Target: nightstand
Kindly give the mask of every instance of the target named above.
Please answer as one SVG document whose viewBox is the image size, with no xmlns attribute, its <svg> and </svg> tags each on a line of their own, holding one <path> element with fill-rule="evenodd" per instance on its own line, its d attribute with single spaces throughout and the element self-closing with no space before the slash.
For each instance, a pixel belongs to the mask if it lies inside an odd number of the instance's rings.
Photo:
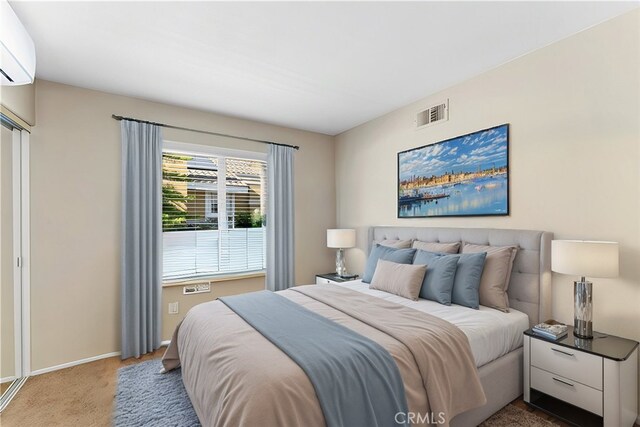
<svg viewBox="0 0 640 427">
<path fill-rule="evenodd" d="M 637 404 L 638 358 L 638 342 L 620 337 L 594 332 L 594 339 L 587 340 L 574 337 L 573 328 L 569 327 L 568 336 L 558 340 L 551 340 L 537 335 L 530 329 L 524 332 L 524 401 L 531 405 L 567 422 L 581 427 L 598 426 L 613 426 L 628 427 L 634 425 L 638 412 Z"/>
<path fill-rule="evenodd" d="M 353 280 L 356 280 L 360 277 L 356 275 L 354 277 L 346 278 L 341 277 L 334 273 L 329 273 L 323 274 L 316 275 L 316 284 L 334 284 L 341 283 Z"/>
</svg>

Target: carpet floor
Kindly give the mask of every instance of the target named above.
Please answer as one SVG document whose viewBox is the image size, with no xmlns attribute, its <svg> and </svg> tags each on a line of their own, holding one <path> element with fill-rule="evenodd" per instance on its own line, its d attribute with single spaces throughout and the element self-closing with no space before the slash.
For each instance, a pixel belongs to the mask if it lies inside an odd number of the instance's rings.
<svg viewBox="0 0 640 427">
<path fill-rule="evenodd" d="M 107 427 L 112 425 L 112 418 L 116 389 L 118 368 L 139 363 L 143 361 L 160 358 L 166 349 L 162 348 L 153 353 L 145 355 L 138 359 L 130 359 L 123 361 L 118 357 L 112 357 L 28 378 L 26 382 L 0 416 L 0 426 L 5 427 Z"/>
</svg>

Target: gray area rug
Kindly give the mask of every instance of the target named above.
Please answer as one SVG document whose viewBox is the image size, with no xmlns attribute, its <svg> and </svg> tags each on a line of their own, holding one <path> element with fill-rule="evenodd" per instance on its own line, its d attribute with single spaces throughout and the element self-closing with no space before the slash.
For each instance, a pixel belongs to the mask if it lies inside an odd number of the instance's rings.
<svg viewBox="0 0 640 427">
<path fill-rule="evenodd" d="M 118 372 L 118 381 L 113 422 L 114 427 L 136 427 L 140 426 L 157 427 L 200 427 L 199 421 L 182 382 L 180 368 L 165 374 L 159 374 L 162 367 L 160 359 L 143 362 L 122 368 Z"/>
<path fill-rule="evenodd" d="M 118 427 L 137 427 L 141 426 L 156 427 L 197 427 L 201 426 L 182 382 L 180 368 L 163 375 L 159 373 L 162 367 L 160 360 L 152 360 L 121 368 L 118 372 L 118 381 L 113 426 Z M 480 425 L 482 427 L 548 427 L 554 424 L 531 413 L 509 404 Z"/>
</svg>

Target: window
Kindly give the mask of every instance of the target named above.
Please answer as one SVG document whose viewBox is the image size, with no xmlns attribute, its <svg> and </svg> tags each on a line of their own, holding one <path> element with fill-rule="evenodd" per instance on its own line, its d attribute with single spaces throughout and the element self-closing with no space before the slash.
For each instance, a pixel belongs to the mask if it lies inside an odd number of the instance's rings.
<svg viewBox="0 0 640 427">
<path fill-rule="evenodd" d="M 217 191 L 207 191 L 205 194 L 205 218 L 217 218 L 218 214 L 217 201 Z"/>
<path fill-rule="evenodd" d="M 202 153 L 189 150 L 166 149 L 163 153 L 163 210 L 162 214 L 163 234 L 163 280 L 167 281 L 226 274 L 265 270 L 266 262 L 266 231 L 264 226 L 266 214 L 266 163 L 262 160 L 242 158 L 229 155 L 215 155 L 202 147 Z"/>
</svg>

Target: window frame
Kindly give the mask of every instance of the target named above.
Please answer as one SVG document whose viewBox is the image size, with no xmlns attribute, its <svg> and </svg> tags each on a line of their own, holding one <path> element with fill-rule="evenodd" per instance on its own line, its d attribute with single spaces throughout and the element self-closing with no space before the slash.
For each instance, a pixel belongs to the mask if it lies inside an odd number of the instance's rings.
<svg viewBox="0 0 640 427">
<path fill-rule="evenodd" d="M 218 200 L 217 191 L 205 191 L 205 218 L 218 218 L 219 211 L 217 207 Z M 215 210 L 213 209 L 215 204 Z"/>
<path fill-rule="evenodd" d="M 181 142 L 169 140 L 163 140 L 162 149 L 162 153 L 166 152 L 170 153 L 191 155 L 195 156 L 204 155 L 217 157 L 232 158 L 251 160 L 267 161 L 267 151 L 262 152 L 234 149 L 216 146 Z M 201 282 L 205 281 L 231 279 L 237 279 L 245 277 L 255 277 L 266 273 L 266 269 L 260 269 L 258 270 L 252 270 L 198 275 L 177 278 L 165 279 L 162 280 L 163 286 L 175 286 L 181 283 Z M 219 191 L 216 191 L 216 197 L 218 205 L 221 201 Z M 220 210 L 215 215 L 220 222 Z M 227 203 L 226 196 L 224 203 Z"/>
</svg>

